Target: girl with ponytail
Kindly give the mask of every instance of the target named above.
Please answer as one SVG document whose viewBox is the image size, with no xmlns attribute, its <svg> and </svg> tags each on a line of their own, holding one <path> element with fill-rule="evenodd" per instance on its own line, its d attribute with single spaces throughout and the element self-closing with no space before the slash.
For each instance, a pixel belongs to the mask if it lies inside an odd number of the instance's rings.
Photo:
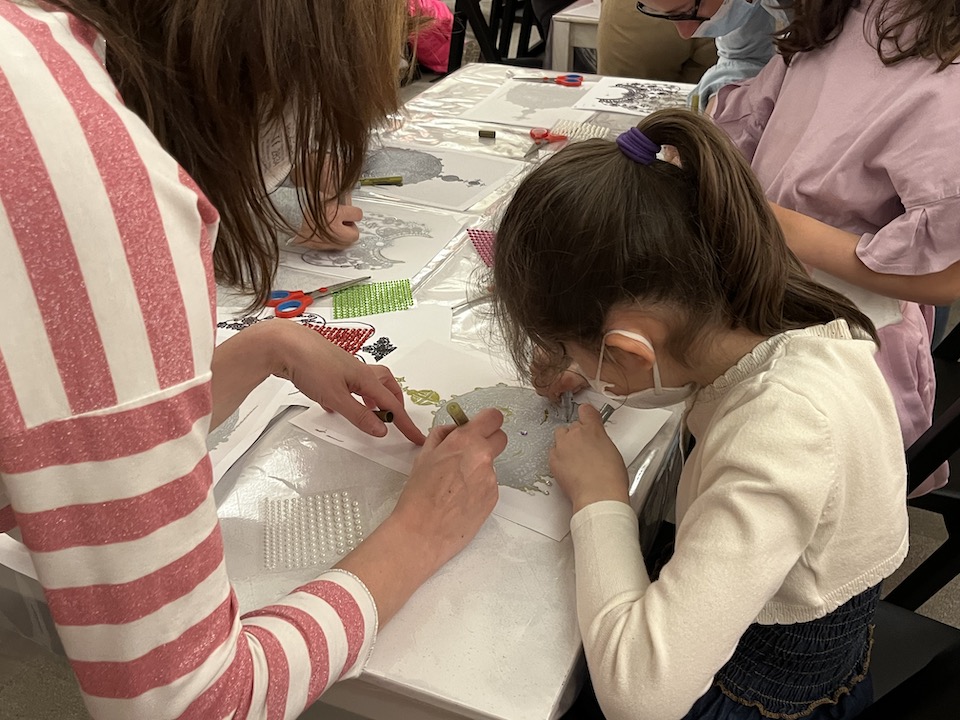
<svg viewBox="0 0 960 720">
<path fill-rule="evenodd" d="M 651 407 L 686 401 L 685 427 L 697 442 L 684 466 L 677 495 L 675 553 L 653 582 L 646 572 L 628 499 L 627 472 L 595 409 L 582 404 L 577 421 L 558 431 L 550 471 L 571 499 L 579 621 L 596 695 L 606 718 L 852 718 L 871 702 L 869 668 L 872 624 L 882 582 L 901 562 L 907 550 L 904 455 L 893 400 L 873 357 L 878 336 L 870 320 L 844 297 L 811 281 L 790 249 L 746 161 L 712 123 L 687 111 L 667 110 L 653 114 L 614 142 L 594 140 L 570 146 L 542 164 L 519 187 L 499 226 L 494 261 L 495 311 L 512 356 L 544 394 L 590 385 L 616 406 Z M 658 159 L 664 145 L 676 152 L 675 163 Z"/>
</svg>

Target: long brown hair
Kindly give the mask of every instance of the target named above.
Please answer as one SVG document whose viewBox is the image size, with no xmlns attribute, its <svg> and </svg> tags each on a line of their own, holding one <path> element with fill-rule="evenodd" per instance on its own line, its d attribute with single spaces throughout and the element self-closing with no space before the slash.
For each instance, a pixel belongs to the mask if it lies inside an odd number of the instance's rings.
<svg viewBox="0 0 960 720">
<path fill-rule="evenodd" d="M 872 322 L 843 296 L 812 281 L 789 247 L 750 167 L 724 134 L 705 118 L 685 110 L 662 110 L 649 115 L 638 126 L 653 142 L 676 147 L 682 166 L 658 160 L 649 165 L 638 164 L 623 154 L 614 142 L 592 139 L 564 149 L 535 169 L 519 186 L 497 229 L 493 275 L 494 311 L 508 349 L 521 374 L 527 372 L 535 350 L 543 351 L 561 368 L 564 343 L 574 342 L 585 348 L 600 348 L 609 311 L 620 304 L 635 303 L 666 308 L 674 315 L 666 348 L 677 361 L 690 365 L 693 347 L 718 328 L 745 329 L 764 337 L 841 318 L 877 337 Z"/>
<path fill-rule="evenodd" d="M 937 59 L 939 72 L 958 60 L 960 56 L 960 0 L 872 0 L 878 4 L 874 23 L 878 54 L 885 65 L 892 65 L 909 58 Z M 791 4 L 788 0 L 782 4 L 795 10 L 793 21 L 776 35 L 775 42 L 788 65 L 795 54 L 824 47 L 840 34 L 848 11 L 861 4 L 861 0 L 796 0 Z"/>
<path fill-rule="evenodd" d="M 221 213 L 221 227 L 213 258 L 218 281 L 252 290 L 258 302 L 263 303 L 277 269 L 279 230 L 285 224 L 270 202 L 261 172 L 261 139 L 286 124 L 287 151 L 304 184 L 315 191 L 303 195 L 306 212 L 324 233 L 328 232 L 321 195 L 323 163 L 313 161 L 316 153 L 329 153 L 332 176 L 339 179 L 338 195 L 342 195 L 358 180 L 370 131 L 398 108 L 398 68 L 408 26 L 408 0 L 48 0 L 96 27 L 107 42 L 107 67 L 128 107 L 141 116 L 161 143 L 188 172 Z"/>
</svg>

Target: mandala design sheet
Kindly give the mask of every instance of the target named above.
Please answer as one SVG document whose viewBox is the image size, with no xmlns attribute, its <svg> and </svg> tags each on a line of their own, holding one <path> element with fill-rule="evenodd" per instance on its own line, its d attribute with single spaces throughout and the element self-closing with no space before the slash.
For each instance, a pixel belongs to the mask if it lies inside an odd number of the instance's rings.
<svg viewBox="0 0 960 720">
<path fill-rule="evenodd" d="M 290 244 L 284 246 L 280 260 L 282 268 L 319 273 L 334 273 L 346 276 L 371 276 L 371 282 L 411 279 L 461 232 L 470 216 L 436 210 L 414 208 L 364 199 L 354 201 L 365 213 L 360 225 L 360 239 L 355 245 L 341 250 L 321 251 Z"/>
<path fill-rule="evenodd" d="M 555 428 L 566 421 L 560 411 L 530 389 L 517 386 L 515 374 L 506 362 L 484 353 L 448 344 L 427 341 L 389 357 L 389 365 L 405 395 L 405 407 L 418 426 L 425 431 L 434 424 L 449 424 L 451 420 L 443 408 L 455 398 L 470 416 L 484 407 L 496 407 L 505 415 L 504 429 L 508 437 L 508 447 L 495 463 L 500 487 L 500 499 L 493 513 L 560 541 L 568 532 L 571 508 L 568 500 L 549 475 L 548 458 Z M 374 439 L 362 434 L 338 416 L 318 410 L 308 410 L 291 422 L 312 434 L 398 471 L 409 473 L 418 450 L 392 426 L 386 438 Z M 639 411 L 626 408 L 617 411 L 606 427 L 626 462 L 633 461 L 670 415 L 665 411 Z"/>
<path fill-rule="evenodd" d="M 686 107 L 688 93 L 693 89 L 692 85 L 643 80 L 606 77 L 597 82 L 574 106 L 583 110 L 622 113 L 641 116 L 645 116 L 657 110 L 670 107 Z"/>
<path fill-rule="evenodd" d="M 436 148 L 396 147 L 386 146 L 372 151 L 366 161 L 363 171 L 364 177 L 403 177 L 403 186 L 375 186 L 363 188 L 361 194 L 440 208 L 465 211 L 494 192 L 526 166 L 522 162 L 483 154 L 473 154 Z"/>
</svg>

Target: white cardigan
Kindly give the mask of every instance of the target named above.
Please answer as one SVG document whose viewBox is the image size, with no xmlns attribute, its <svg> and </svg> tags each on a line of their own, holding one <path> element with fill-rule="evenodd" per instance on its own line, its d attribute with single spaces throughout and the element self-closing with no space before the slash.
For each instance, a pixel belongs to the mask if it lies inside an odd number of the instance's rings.
<svg viewBox="0 0 960 720">
<path fill-rule="evenodd" d="M 904 560 L 908 545 L 904 451 L 893 401 L 874 360 L 875 346 L 862 332 L 853 339 L 845 321 L 789 332 L 770 338 L 694 398 L 685 421 L 698 442 L 682 471 L 677 500 L 676 552 L 655 583 L 649 582 L 639 550 L 637 520 L 627 505 L 610 500 L 584 507 L 571 521 L 576 560 L 578 616 L 594 687 L 607 720 L 681 718 L 710 686 L 715 674 L 729 660 L 750 623 L 802 623 L 825 615 L 890 574 Z"/>
</svg>

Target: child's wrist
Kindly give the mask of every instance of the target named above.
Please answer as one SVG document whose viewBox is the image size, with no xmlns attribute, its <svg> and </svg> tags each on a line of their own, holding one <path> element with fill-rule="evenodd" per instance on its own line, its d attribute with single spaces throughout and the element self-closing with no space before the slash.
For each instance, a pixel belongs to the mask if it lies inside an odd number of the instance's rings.
<svg viewBox="0 0 960 720">
<path fill-rule="evenodd" d="M 625 488 L 584 488 L 584 490 L 576 494 L 571 500 L 574 515 L 578 512 L 589 505 L 599 502 L 608 501 L 617 501 L 629 504 L 629 496 Z"/>
</svg>

